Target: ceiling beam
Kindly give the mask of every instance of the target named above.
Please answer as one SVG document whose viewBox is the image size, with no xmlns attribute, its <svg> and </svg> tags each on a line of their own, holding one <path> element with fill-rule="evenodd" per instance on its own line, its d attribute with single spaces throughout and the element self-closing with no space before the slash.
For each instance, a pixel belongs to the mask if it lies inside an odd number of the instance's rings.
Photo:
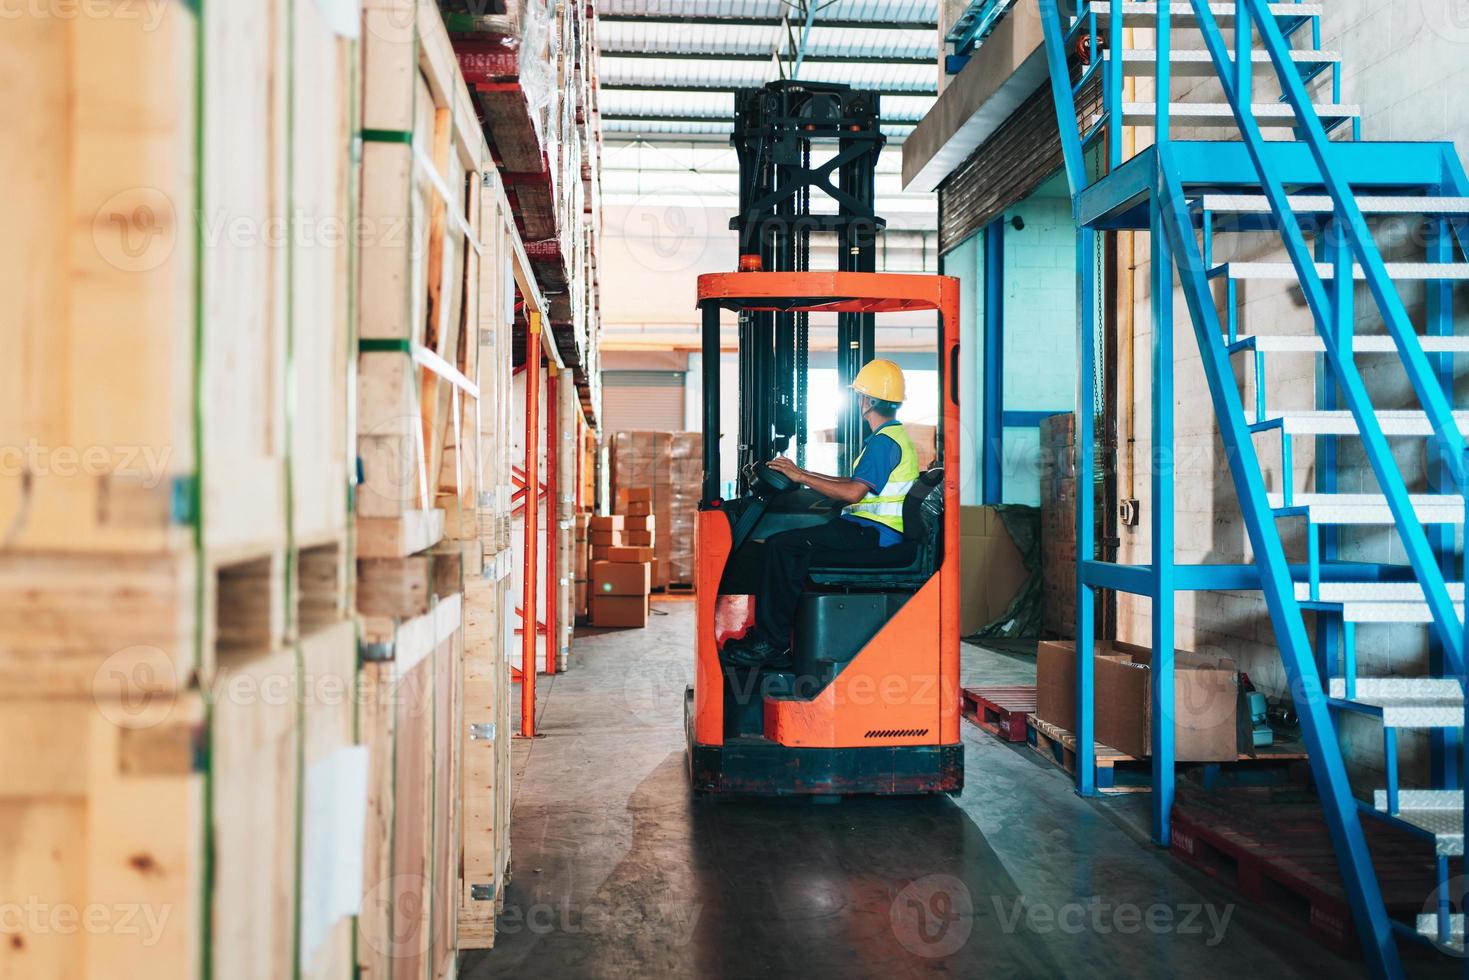
<svg viewBox="0 0 1469 980">
<path fill-rule="evenodd" d="M 670 85 L 657 80 L 643 83 L 599 83 L 599 90 L 604 91 L 629 92 L 633 91 L 654 93 L 665 92 L 704 93 L 731 93 L 742 88 L 759 88 L 759 85 L 728 85 L 716 83 L 706 84 L 679 82 Z M 882 96 L 915 97 L 933 97 L 938 95 L 936 87 L 913 89 L 882 87 L 855 86 L 863 91 L 874 92 Z"/>
<path fill-rule="evenodd" d="M 641 25 L 662 24 L 708 26 L 742 26 L 779 28 L 784 23 L 779 19 L 705 16 L 613 14 L 602 13 L 597 17 L 600 23 L 625 23 Z M 937 30 L 937 22 L 900 22 L 822 19 L 816 26 L 820 28 L 870 30 L 932 31 Z"/>
<path fill-rule="evenodd" d="M 759 53 L 709 52 L 683 52 L 667 50 L 622 50 L 604 47 L 600 51 L 601 58 L 628 59 L 655 59 L 659 60 L 682 59 L 712 61 L 769 62 L 772 56 L 770 52 Z M 887 55 L 855 55 L 807 54 L 804 61 L 808 63 L 908 65 L 934 66 L 937 62 L 936 57 L 918 57 Z"/>
<path fill-rule="evenodd" d="M 671 123 L 728 123 L 732 127 L 733 123 L 729 116 L 719 115 L 669 114 L 627 113 L 615 113 L 603 111 L 602 116 L 603 121 L 616 121 L 625 122 L 629 121 Z M 884 117 L 879 120 L 880 125 L 898 125 L 911 127 L 916 126 L 921 117 Z"/>
</svg>

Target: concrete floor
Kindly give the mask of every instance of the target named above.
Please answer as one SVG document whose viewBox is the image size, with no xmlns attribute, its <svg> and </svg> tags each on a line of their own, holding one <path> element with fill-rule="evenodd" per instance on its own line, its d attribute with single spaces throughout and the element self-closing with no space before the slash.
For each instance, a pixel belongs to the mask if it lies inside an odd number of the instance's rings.
<svg viewBox="0 0 1469 980">
<path fill-rule="evenodd" d="M 578 634 L 569 673 L 538 682 L 541 739 L 516 743 L 513 871 L 495 949 L 461 956 L 462 977 L 902 977 L 941 973 L 1013 977 L 1134 976 L 1273 977 L 1358 975 L 1363 971 L 1248 906 L 1148 842 L 1145 794 L 1084 800 L 1074 795 L 1068 776 L 1024 746 L 1009 746 L 965 723 L 967 787 L 959 798 L 849 798 L 827 806 L 808 800 L 693 799 L 686 783 L 682 737 L 682 695 L 692 676 L 693 602 L 658 601 L 648 629 Z M 963 683 L 1031 683 L 1034 659 L 965 645 Z"/>
</svg>

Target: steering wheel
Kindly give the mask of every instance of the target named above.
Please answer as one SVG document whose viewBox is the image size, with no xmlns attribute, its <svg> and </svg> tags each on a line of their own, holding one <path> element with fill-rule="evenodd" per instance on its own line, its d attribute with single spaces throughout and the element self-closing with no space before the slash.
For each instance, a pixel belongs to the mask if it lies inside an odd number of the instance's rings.
<svg viewBox="0 0 1469 980">
<path fill-rule="evenodd" d="M 797 488 L 797 483 L 785 474 L 773 469 L 766 464 L 762 463 L 756 466 L 755 470 L 757 495 L 765 496 L 758 492 L 763 489 L 772 495 L 789 492 Z"/>
</svg>

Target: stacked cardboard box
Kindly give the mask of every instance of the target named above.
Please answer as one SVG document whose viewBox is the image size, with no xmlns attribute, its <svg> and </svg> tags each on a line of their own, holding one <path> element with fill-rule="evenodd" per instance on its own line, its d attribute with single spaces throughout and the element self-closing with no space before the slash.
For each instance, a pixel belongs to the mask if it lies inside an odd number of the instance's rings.
<svg viewBox="0 0 1469 980">
<path fill-rule="evenodd" d="M 574 613 L 577 619 L 584 620 L 588 613 L 588 578 L 590 559 L 590 527 L 592 516 L 588 513 L 577 513 L 574 519 L 574 536 L 572 574 L 574 586 Z"/>
<path fill-rule="evenodd" d="M 609 441 L 614 508 L 628 517 L 651 516 L 651 525 L 645 529 L 649 535 L 648 546 L 654 547 L 654 588 L 694 584 L 694 526 L 702 479 L 701 434 L 682 432 L 625 431 L 613 433 Z"/>
<path fill-rule="evenodd" d="M 1212 662 L 1201 654 L 1181 650 L 1174 652 L 1175 761 L 1232 761 L 1238 758 L 1238 691 L 1236 666 L 1230 661 Z M 1130 644 L 1099 642 L 1093 647 L 1095 740 L 1139 759 L 1151 755 L 1151 649 Z M 1076 643 L 1068 641 L 1039 643 L 1037 654 L 1037 717 L 1072 733 L 1076 727 Z"/>
<path fill-rule="evenodd" d="M 594 515 L 589 520 L 589 556 L 592 563 L 607 560 L 610 548 L 623 546 L 623 523 L 624 519 L 622 515 Z"/>
<path fill-rule="evenodd" d="M 643 627 L 647 624 L 652 577 L 651 549 L 640 547 L 612 546 L 608 560 L 593 561 L 590 570 L 590 621 L 594 627 Z"/>
<path fill-rule="evenodd" d="M 961 551 L 960 624 L 961 636 L 971 636 L 1000 617 L 1025 585 L 1029 575 L 1022 555 L 1004 525 L 997 508 L 988 506 L 964 506 L 960 511 Z"/>
<path fill-rule="evenodd" d="M 670 584 L 692 586 L 695 580 L 694 553 L 695 523 L 703 476 L 702 437 L 699 432 L 672 433 L 669 470 L 670 475 L 667 487 L 668 515 L 661 525 L 666 529 L 667 553 Z"/>
<path fill-rule="evenodd" d="M 1043 419 L 1040 426 L 1041 457 L 1040 490 L 1042 526 L 1043 626 L 1046 634 L 1069 638 L 1074 636 L 1076 615 L 1076 544 L 1075 415 L 1068 413 Z M 1112 474 L 1114 453 L 1098 439 L 1095 456 L 1095 481 L 1092 489 L 1096 503 L 1098 542 L 1107 537 L 1111 511 L 1106 502 L 1106 488 Z M 1099 602 L 1097 606 L 1098 633 L 1105 635 L 1105 621 L 1111 606 Z"/>
</svg>

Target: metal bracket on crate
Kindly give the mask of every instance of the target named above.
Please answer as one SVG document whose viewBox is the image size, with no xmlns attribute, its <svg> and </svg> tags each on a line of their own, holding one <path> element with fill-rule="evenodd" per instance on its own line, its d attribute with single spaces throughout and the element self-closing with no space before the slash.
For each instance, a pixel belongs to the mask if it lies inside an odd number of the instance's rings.
<svg viewBox="0 0 1469 980">
<path fill-rule="evenodd" d="M 359 662 L 384 662 L 394 659 L 395 653 L 395 644 L 391 642 L 382 643 L 360 642 L 358 648 Z"/>
<path fill-rule="evenodd" d="M 469 736 L 472 741 L 483 741 L 494 742 L 496 735 L 496 724 L 492 722 L 488 723 L 473 723 L 469 725 Z"/>
<path fill-rule="evenodd" d="M 472 900 L 477 901 L 493 901 L 495 898 L 495 885 L 491 883 L 489 884 L 472 884 L 470 887 L 470 895 Z"/>
<path fill-rule="evenodd" d="M 187 474 L 174 477 L 171 484 L 170 514 L 172 522 L 176 524 L 192 524 L 197 520 L 198 508 L 198 482 L 196 474 Z"/>
</svg>

